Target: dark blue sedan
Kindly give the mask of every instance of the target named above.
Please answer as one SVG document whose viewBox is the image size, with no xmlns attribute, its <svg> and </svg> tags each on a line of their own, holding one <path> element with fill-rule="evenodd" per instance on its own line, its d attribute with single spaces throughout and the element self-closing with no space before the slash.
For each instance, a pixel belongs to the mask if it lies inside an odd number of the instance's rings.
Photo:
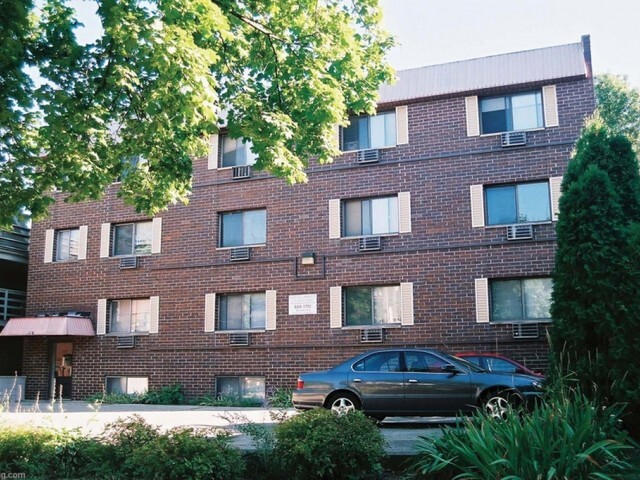
<svg viewBox="0 0 640 480">
<path fill-rule="evenodd" d="M 328 408 L 337 413 L 344 413 L 354 410 L 363 410 L 366 414 L 378 419 L 388 416 L 449 416 L 461 413 L 469 413 L 481 406 L 494 418 L 504 418 L 510 408 L 530 404 L 542 394 L 542 379 L 530 375 L 490 372 L 461 359 L 436 350 L 413 348 L 398 348 L 393 349 L 370 351 L 353 357 L 326 371 L 304 373 L 299 376 L 297 387 L 293 394 L 293 405 L 300 410 L 318 407 Z"/>
</svg>

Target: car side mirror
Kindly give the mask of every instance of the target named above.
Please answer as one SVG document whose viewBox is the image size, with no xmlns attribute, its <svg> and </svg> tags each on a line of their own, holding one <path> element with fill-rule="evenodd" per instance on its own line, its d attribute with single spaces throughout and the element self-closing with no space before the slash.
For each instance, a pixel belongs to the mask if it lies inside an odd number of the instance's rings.
<svg viewBox="0 0 640 480">
<path fill-rule="evenodd" d="M 459 368 L 458 368 L 454 365 L 450 364 L 446 364 L 441 367 L 441 371 L 442 371 L 446 373 L 450 373 L 454 375 L 459 373 L 461 372 Z"/>
</svg>

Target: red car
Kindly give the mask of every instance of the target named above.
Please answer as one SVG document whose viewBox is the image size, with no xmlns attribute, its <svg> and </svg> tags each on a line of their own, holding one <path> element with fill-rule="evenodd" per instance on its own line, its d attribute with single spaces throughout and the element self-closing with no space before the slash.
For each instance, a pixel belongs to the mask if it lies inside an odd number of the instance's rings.
<svg viewBox="0 0 640 480">
<path fill-rule="evenodd" d="M 486 370 L 493 372 L 520 373 L 540 377 L 544 377 L 544 375 L 538 372 L 536 372 L 513 360 L 498 354 L 490 353 L 458 353 L 456 356 L 464 359 Z"/>
</svg>

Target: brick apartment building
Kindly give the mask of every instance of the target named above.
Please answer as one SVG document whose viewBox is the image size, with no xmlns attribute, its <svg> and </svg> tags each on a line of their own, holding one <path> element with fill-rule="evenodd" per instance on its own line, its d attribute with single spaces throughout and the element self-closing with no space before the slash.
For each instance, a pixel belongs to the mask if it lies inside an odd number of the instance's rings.
<svg viewBox="0 0 640 480">
<path fill-rule="evenodd" d="M 330 165 L 311 164 L 308 184 L 291 186 L 273 176 L 251 170 L 252 156 L 247 145 L 222 135 L 212 137 L 210 155 L 194 161 L 193 193 L 189 206 L 173 206 L 153 219 L 137 214 L 117 199 L 118 183 L 111 186 L 101 201 L 68 204 L 58 201 L 48 219 L 33 225 L 26 318 L 9 321 L 6 334 L 24 336 L 23 363 L 28 397 L 48 395 L 54 379 L 65 395 L 79 400 L 103 390 L 131 392 L 181 382 L 188 397 L 216 394 L 263 395 L 273 387 L 293 387 L 300 371 L 324 368 L 365 349 L 401 345 L 429 346 L 450 351 L 499 351 L 536 369 L 547 366 L 546 327 L 551 324 L 549 309 L 560 182 L 584 120 L 595 108 L 588 35 L 577 43 L 401 71 L 396 84 L 382 88 L 378 116 L 353 118 L 349 127 L 340 131 L 343 154 Z"/>
</svg>

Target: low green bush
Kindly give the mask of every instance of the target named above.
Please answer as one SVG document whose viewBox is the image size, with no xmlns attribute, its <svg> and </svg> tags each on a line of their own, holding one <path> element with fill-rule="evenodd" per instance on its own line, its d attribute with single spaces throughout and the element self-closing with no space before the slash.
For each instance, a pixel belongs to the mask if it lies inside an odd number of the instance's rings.
<svg viewBox="0 0 640 480">
<path fill-rule="evenodd" d="M 483 412 L 478 412 L 466 422 L 462 422 L 455 428 L 446 428 L 441 438 L 422 438 L 417 447 L 418 453 L 413 467 L 418 474 L 430 479 L 440 471 L 441 478 L 470 479 L 506 478 L 513 479 L 578 479 L 597 478 L 602 480 L 630 474 L 633 468 L 628 459 L 634 449 L 631 439 L 621 428 L 620 420 L 622 408 L 616 406 L 605 408 L 596 404 L 576 389 L 564 386 L 550 394 L 546 400 L 531 412 L 512 411 L 505 421 L 494 421 Z"/>
<path fill-rule="evenodd" d="M 178 384 L 171 385 L 152 390 L 142 393 L 131 394 L 121 393 L 102 393 L 93 395 L 85 400 L 90 403 L 113 404 L 144 404 L 167 405 L 180 405 L 185 403 L 185 398 L 182 389 L 182 385 Z"/>
<path fill-rule="evenodd" d="M 270 393 L 267 399 L 267 403 L 270 408 L 279 408 L 284 409 L 289 408 L 293 408 L 292 397 L 293 389 L 289 388 L 274 388 Z"/>
<path fill-rule="evenodd" d="M 275 426 L 276 445 L 274 451 L 274 459 L 277 459 L 283 478 L 300 479 L 359 479 L 382 472 L 381 461 L 384 455 L 384 438 L 373 421 L 360 412 L 355 412 L 340 416 L 324 409 L 315 409 L 295 416 Z"/>
<path fill-rule="evenodd" d="M 43 479 L 63 478 L 104 479 L 191 479 L 238 480 L 244 479 L 245 465 L 240 451 L 232 446 L 228 434 L 206 429 L 176 428 L 163 433 L 155 427 L 148 424 L 138 415 L 108 425 L 99 438 L 88 438 L 80 436 L 77 432 L 61 432 L 40 428 L 0 428 L 0 472 L 24 473 L 26 478 Z"/>
<path fill-rule="evenodd" d="M 204 396 L 195 399 L 190 402 L 193 405 L 202 406 L 225 407 L 259 407 L 263 406 L 263 400 L 259 398 L 231 396 L 221 396 L 217 397 L 209 396 Z"/>
</svg>

